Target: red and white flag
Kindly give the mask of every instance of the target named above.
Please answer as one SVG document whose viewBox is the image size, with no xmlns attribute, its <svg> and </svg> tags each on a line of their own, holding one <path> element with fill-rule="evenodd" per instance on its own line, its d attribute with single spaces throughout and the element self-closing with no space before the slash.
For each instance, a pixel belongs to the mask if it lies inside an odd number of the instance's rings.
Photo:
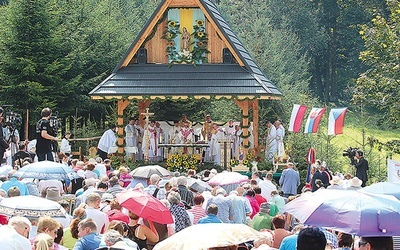
<svg viewBox="0 0 400 250">
<path fill-rule="evenodd" d="M 312 108 L 312 109 L 308 117 L 308 119 L 305 126 L 305 130 L 304 133 L 317 133 L 318 131 L 320 121 L 326 109 L 327 108 Z"/>
<path fill-rule="evenodd" d="M 295 132 L 300 132 L 301 124 L 305 114 L 307 107 L 307 106 L 302 105 L 294 104 L 290 120 L 289 127 L 288 131 Z"/>
<path fill-rule="evenodd" d="M 347 108 L 334 108 L 330 110 L 328 125 L 328 135 L 334 135 L 341 134 L 343 133 L 344 119 L 346 114 Z"/>
</svg>

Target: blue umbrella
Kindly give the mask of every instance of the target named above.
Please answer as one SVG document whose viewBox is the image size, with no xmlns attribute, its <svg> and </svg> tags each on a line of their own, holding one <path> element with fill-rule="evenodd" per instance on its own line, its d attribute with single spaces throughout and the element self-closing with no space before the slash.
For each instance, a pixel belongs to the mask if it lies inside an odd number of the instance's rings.
<svg viewBox="0 0 400 250">
<path fill-rule="evenodd" d="M 399 235 L 400 231 L 399 227 L 400 223 L 400 201 L 392 196 L 388 195 L 368 194 L 360 192 L 348 190 L 339 190 L 319 190 L 311 194 L 304 195 L 289 202 L 284 206 L 283 210 L 291 214 L 305 224 L 314 226 L 330 228 L 347 233 L 362 236 L 390 236 Z"/>
<path fill-rule="evenodd" d="M 43 180 L 70 180 L 80 178 L 80 177 L 74 170 L 67 166 L 63 164 L 55 162 L 49 161 L 42 161 L 27 165 L 23 167 L 14 174 L 15 177 L 22 178 L 31 178 Z"/>
<path fill-rule="evenodd" d="M 378 182 L 380 183 L 375 183 L 371 185 L 358 190 L 360 192 L 376 194 L 381 194 L 392 195 L 396 197 L 396 198 L 400 200 L 400 183 L 386 182 Z"/>
</svg>

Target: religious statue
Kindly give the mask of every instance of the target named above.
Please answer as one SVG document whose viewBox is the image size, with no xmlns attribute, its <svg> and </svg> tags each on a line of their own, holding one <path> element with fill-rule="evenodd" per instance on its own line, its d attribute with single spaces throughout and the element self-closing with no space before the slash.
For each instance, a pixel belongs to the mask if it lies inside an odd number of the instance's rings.
<svg viewBox="0 0 400 250">
<path fill-rule="evenodd" d="M 182 32 L 182 51 L 189 51 L 190 39 L 190 33 L 188 32 L 186 27 L 183 27 Z"/>
</svg>

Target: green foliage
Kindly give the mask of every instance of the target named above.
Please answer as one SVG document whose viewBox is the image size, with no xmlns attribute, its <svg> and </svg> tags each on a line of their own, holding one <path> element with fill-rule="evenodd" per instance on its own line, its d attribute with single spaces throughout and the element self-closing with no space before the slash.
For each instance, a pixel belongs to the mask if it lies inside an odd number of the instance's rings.
<svg viewBox="0 0 400 250">
<path fill-rule="evenodd" d="M 396 125 L 400 125 L 400 80 L 399 82 L 400 68 L 399 61 L 400 57 L 398 52 L 400 47 L 400 1 L 389 1 L 388 4 L 391 15 L 387 19 L 378 13 L 373 17 L 371 25 L 363 25 L 362 29 L 360 33 L 365 43 L 366 49 L 360 55 L 361 60 L 370 67 L 357 79 L 357 88 L 354 94 L 354 98 L 357 103 L 363 103 L 377 108 L 384 112 L 385 118 Z"/>
</svg>

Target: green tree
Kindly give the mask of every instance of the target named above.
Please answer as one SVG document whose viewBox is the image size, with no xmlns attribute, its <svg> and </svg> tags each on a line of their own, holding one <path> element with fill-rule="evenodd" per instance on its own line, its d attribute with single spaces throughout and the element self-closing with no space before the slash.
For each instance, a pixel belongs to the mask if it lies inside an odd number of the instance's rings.
<svg viewBox="0 0 400 250">
<path fill-rule="evenodd" d="M 357 86 L 354 95 L 354 100 L 358 103 L 363 103 L 377 108 L 383 112 L 386 120 L 396 125 L 397 129 L 400 122 L 400 62 L 400 57 L 399 53 L 400 49 L 400 1 L 388 1 L 390 16 L 386 18 L 378 12 L 372 20 L 372 24 L 363 26 L 360 32 L 365 43 L 366 50 L 362 51 L 360 58 L 365 64 L 369 66 L 368 70 L 361 74 L 357 81 Z"/>
</svg>

